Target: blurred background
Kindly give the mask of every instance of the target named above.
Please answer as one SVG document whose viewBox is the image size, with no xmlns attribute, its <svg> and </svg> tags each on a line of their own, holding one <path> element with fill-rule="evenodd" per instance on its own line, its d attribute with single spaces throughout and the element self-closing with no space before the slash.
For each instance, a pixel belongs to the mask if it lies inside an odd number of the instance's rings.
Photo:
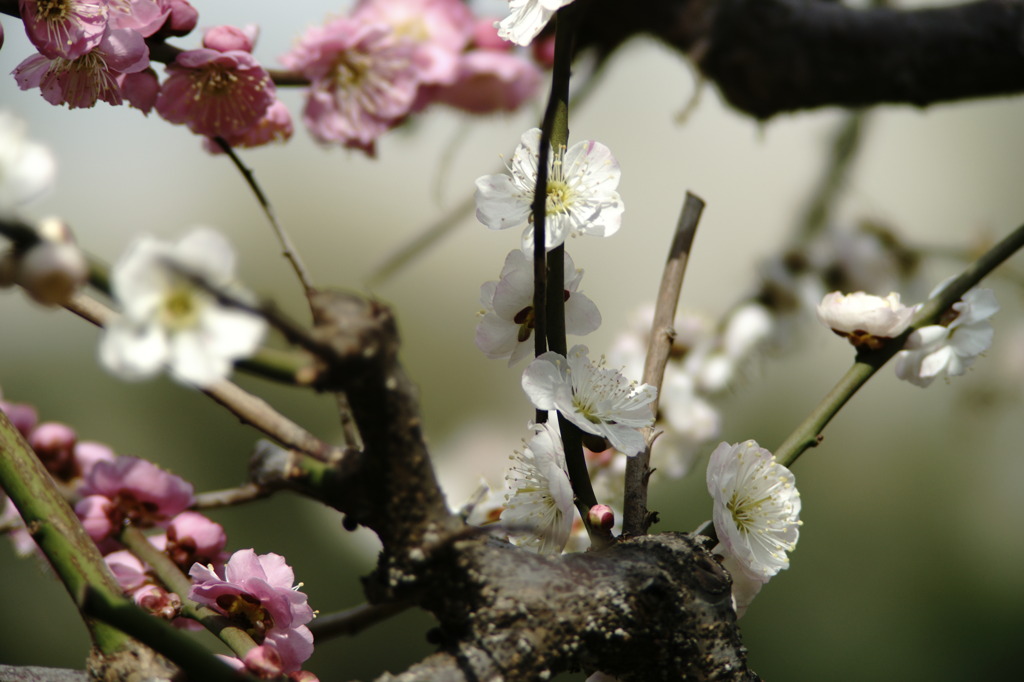
<svg viewBox="0 0 1024 682">
<path fill-rule="evenodd" d="M 886 367 L 828 427 L 823 444 L 793 467 L 802 494 L 804 527 L 790 567 L 765 587 L 741 623 L 752 666 L 765 680 L 1005 679 L 1016 669 L 1024 595 L 1022 366 L 1021 289 L 1012 278 L 989 278 L 1001 304 L 993 349 L 965 376 L 923 390 L 898 380 Z M 779 252 L 826 166 L 827 146 L 845 114 L 831 110 L 779 117 L 763 125 L 728 109 L 710 85 L 685 121 L 679 117 L 698 86 L 690 66 L 654 42 L 637 40 L 619 52 L 586 105 L 571 113 L 572 140 L 598 138 L 612 149 L 623 169 L 624 227 L 609 240 L 581 239 L 568 245 L 577 265 L 586 271 L 581 288 L 602 310 L 604 326 L 585 341 L 596 354 L 609 348 L 639 307 L 652 301 L 684 192 L 690 190 L 707 201 L 683 292 L 683 308 L 718 316 L 758 287 L 758 262 Z M 0 106 L 28 120 L 31 137 L 50 146 L 60 163 L 57 189 L 28 210 L 32 217 L 57 214 L 69 222 L 84 247 L 112 263 L 140 232 L 176 240 L 194 225 L 214 226 L 229 235 L 239 251 L 240 275 L 247 286 L 305 320 L 301 292 L 252 196 L 227 159 L 208 155 L 189 131 L 127 107 L 69 111 L 51 106 L 6 75 L 0 78 Z M 540 104 L 514 115 L 478 118 L 437 107 L 380 140 L 377 160 L 344 149 L 319 147 L 300 129 L 301 91 L 281 94 L 296 120 L 296 135 L 288 145 L 242 152 L 319 283 L 362 291 L 375 266 L 472 193 L 474 178 L 496 171 L 524 131 L 538 122 Z M 486 359 L 473 344 L 480 283 L 497 278 L 506 253 L 519 244 L 519 230 L 491 233 L 467 215 L 447 238 L 372 292 L 398 312 L 406 368 L 420 387 L 426 427 L 452 505 L 463 503 L 481 476 L 500 486 L 507 456 L 523 436 L 533 410 L 519 389 L 519 369 Z M 911 243 L 957 252 L 1001 237 L 1024 221 L 1024 98 L 942 105 L 926 110 L 890 106 L 873 112 L 835 220 L 850 224 L 865 218 L 885 223 Z M 108 442 L 117 452 L 149 458 L 207 490 L 239 484 L 256 435 L 207 399 L 164 378 L 130 385 L 105 374 L 96 361 L 97 331 L 67 312 L 41 309 L 15 290 L 0 293 L 0 384 L 7 399 L 37 405 L 42 419 L 68 422 L 86 439 Z M 374 566 L 374 539 L 342 530 L 338 513 L 284 493 L 252 505 L 210 514 L 228 530 L 229 547 L 284 554 L 322 614 L 361 603 L 359 579 Z M 773 449 L 821 398 L 852 362 L 852 349 L 811 320 L 789 350 L 758 361 L 724 401 L 724 441 L 752 438 Z M 33 560 L 18 559 L 0 542 L 0 663 L 81 667 L 89 643 L 62 587 Z M 409 612 L 358 636 L 321 643 L 307 666 L 324 680 L 369 679 L 386 669 L 397 673 L 429 652 L 430 615 Z M 306 2 L 299 13 L 269 0 L 197 2 L 201 26 L 255 23 L 263 28 L 255 56 L 271 65 L 306 28 L 345 3 Z M 692 530 L 711 515 L 702 468 L 711 443 L 688 478 L 654 488 L 652 506 L 662 514 L 657 530 Z M 338 438 L 332 401 L 241 376 L 237 380 L 325 439 Z M 32 51 L 19 22 L 4 15 L 0 73 L 7 74 Z M 945 258 L 927 260 L 911 303 L 964 264 Z M 198 34 L 175 44 L 197 46 Z"/>
</svg>

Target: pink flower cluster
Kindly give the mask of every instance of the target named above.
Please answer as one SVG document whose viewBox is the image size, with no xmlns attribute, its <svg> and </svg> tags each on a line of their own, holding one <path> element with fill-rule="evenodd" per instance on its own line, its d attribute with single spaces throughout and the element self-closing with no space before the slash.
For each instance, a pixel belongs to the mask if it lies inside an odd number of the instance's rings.
<svg viewBox="0 0 1024 682">
<path fill-rule="evenodd" d="M 492 20 L 476 20 L 461 0 L 360 0 L 350 15 L 331 19 L 325 25 L 309 29 L 294 49 L 281 58 L 283 63 L 312 82 L 302 117 L 315 139 L 322 143 L 336 143 L 373 154 L 377 138 L 415 112 L 421 111 L 432 102 L 442 102 L 477 114 L 516 109 L 535 92 L 540 82 L 540 69 L 535 63 L 510 51 L 511 45 L 498 39 Z"/>
<path fill-rule="evenodd" d="M 54 105 L 67 104 L 69 108 L 89 108 L 101 100 L 117 106 L 125 101 L 147 113 L 153 106 L 158 88 L 156 75 L 149 66 L 149 49 L 144 40 L 161 32 L 165 35 L 183 35 L 194 27 L 198 15 L 185 0 L 48 0 L 44 2 L 19 0 L 19 8 L 28 37 L 39 52 L 20 63 L 13 72 L 19 87 L 24 90 L 39 87 L 43 98 Z"/>
<path fill-rule="evenodd" d="M 224 549 L 227 541 L 223 526 L 188 508 L 194 504 L 193 485 L 145 460 L 117 455 L 104 444 L 79 440 L 73 428 L 56 422 L 40 422 L 34 407 L 0 400 L 0 407 L 31 446 L 55 481 L 64 489 L 88 534 L 97 544 L 119 585 L 140 607 L 181 627 L 196 629 L 200 624 L 180 616 L 183 598 L 189 598 L 227 616 L 251 635 L 258 645 L 241 659 L 231 659 L 228 663 L 262 678 L 275 678 L 283 674 L 298 682 L 316 682 L 316 676 L 299 668 L 313 653 L 313 636 L 306 625 L 315 614 L 294 582 L 294 573 L 281 556 L 274 554 L 256 555 L 252 549 L 239 550 L 229 557 Z M 142 528 L 162 528 L 165 532 L 147 537 L 154 549 L 164 553 L 184 572 L 188 572 L 194 582 L 187 596 L 169 591 L 146 563 L 112 539 L 125 523 Z M 35 546 L 9 498 L 0 517 L 0 525 L 18 528 L 10 533 L 20 555 L 30 554 Z"/>
</svg>

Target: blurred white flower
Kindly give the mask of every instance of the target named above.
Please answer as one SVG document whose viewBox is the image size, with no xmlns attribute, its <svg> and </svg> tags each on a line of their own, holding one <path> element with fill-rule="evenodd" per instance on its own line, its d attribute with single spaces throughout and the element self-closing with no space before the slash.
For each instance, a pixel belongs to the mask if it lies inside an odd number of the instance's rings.
<svg viewBox="0 0 1024 682">
<path fill-rule="evenodd" d="M 26 138 L 26 123 L 7 111 L 0 111 L 0 215 L 8 213 L 41 194 L 52 185 L 56 172 L 56 161 L 48 148 Z"/>
<path fill-rule="evenodd" d="M 122 307 L 122 315 L 106 327 L 100 346 L 101 361 L 113 373 L 124 379 L 135 380 L 153 376 L 166 366 L 176 379 L 204 388 L 228 375 L 234 360 L 251 355 L 258 347 L 266 326 L 262 318 L 241 310 L 220 305 L 210 293 L 188 278 L 193 274 L 214 288 L 233 290 L 235 256 L 230 244 L 220 233 L 207 229 L 196 229 L 174 245 L 146 237 L 134 242 L 112 271 L 112 290 Z"/>
<path fill-rule="evenodd" d="M 574 0 L 509 0 L 509 8 L 510 14 L 495 25 L 501 38 L 521 46 L 528 46 L 547 24 L 557 10 L 571 3 Z"/>
<path fill-rule="evenodd" d="M 838 335 L 846 337 L 855 347 L 866 346 L 872 349 L 880 348 L 884 344 L 884 340 L 898 336 L 907 329 L 915 312 L 915 308 L 904 305 L 900 302 L 900 294 L 893 292 L 884 298 L 861 292 L 857 292 L 845 295 L 840 292 L 832 292 L 826 295 L 816 309 L 819 320 L 834 331 Z"/>
<path fill-rule="evenodd" d="M 553 150 L 549 158 L 549 174 L 547 188 L 545 234 L 545 246 L 548 251 L 562 244 L 568 238 L 580 235 L 609 236 L 617 232 L 621 224 L 623 204 L 616 190 L 621 176 L 618 164 L 607 147 L 597 141 L 583 141 L 567 149 Z M 521 141 L 513 155 L 508 174 L 482 176 L 476 180 L 476 216 L 487 228 L 496 230 L 527 224 L 522 241 L 523 252 L 532 253 L 533 243 L 532 205 L 537 178 L 541 130 L 534 127 L 522 135 Z"/>
<path fill-rule="evenodd" d="M 476 329 L 476 345 L 491 359 L 508 358 L 510 366 L 532 354 L 535 323 L 533 303 L 534 282 L 532 261 L 520 249 L 508 253 L 498 281 L 488 282 L 481 286 L 481 304 L 485 306 L 484 314 Z M 601 315 L 595 304 L 577 290 L 584 271 L 576 269 L 567 251 L 564 255 L 564 272 L 565 324 L 567 334 L 586 335 L 597 329 L 601 323 Z"/>
<path fill-rule="evenodd" d="M 733 445 L 722 443 L 711 454 L 707 472 L 707 487 L 713 499 L 713 520 L 719 541 L 736 560 L 743 573 L 755 580 L 766 581 L 790 564 L 787 553 L 795 548 L 799 535 L 801 503 L 792 472 L 776 461 L 774 455 L 751 440 Z"/>
<path fill-rule="evenodd" d="M 938 376 L 944 372 L 949 376 L 962 375 L 978 356 L 991 346 L 994 331 L 988 319 L 1000 309 L 992 291 L 987 289 L 972 289 L 965 294 L 962 299 L 953 305 L 951 311 L 955 317 L 944 325 L 931 325 L 917 329 L 908 338 L 903 350 L 895 355 L 895 370 L 898 377 L 925 388 Z M 932 297 L 943 288 L 944 284 L 932 293 Z"/>
<path fill-rule="evenodd" d="M 561 552 L 569 538 L 574 518 L 573 492 L 565 468 L 564 449 L 557 428 L 547 423 L 534 425 L 534 435 L 522 451 L 516 451 L 512 457 L 512 463 L 506 475 L 509 492 L 506 496 L 507 503 L 500 520 L 509 528 L 515 543 L 543 554 L 553 554 Z"/>
<path fill-rule="evenodd" d="M 599 365 L 589 361 L 587 346 L 578 345 L 569 350 L 568 358 L 553 352 L 547 352 L 536 358 L 525 370 L 522 379 L 523 388 L 537 409 L 558 411 L 583 431 L 607 438 L 615 448 L 628 455 L 634 455 L 644 448 L 644 437 L 637 429 L 653 425 L 654 417 L 650 406 L 658 393 L 653 386 L 628 381 L 620 372 L 605 368 L 603 358 Z"/>
</svg>

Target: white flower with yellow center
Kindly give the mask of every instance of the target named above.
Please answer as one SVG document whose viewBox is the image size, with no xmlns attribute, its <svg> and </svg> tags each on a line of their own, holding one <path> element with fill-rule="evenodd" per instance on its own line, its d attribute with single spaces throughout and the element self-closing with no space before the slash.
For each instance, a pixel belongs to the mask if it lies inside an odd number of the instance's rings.
<svg viewBox="0 0 1024 682">
<path fill-rule="evenodd" d="M 901 303 L 899 294 L 894 292 L 884 298 L 861 292 L 846 294 L 837 291 L 827 294 L 817 308 L 818 318 L 838 335 L 846 337 L 855 347 L 866 346 L 872 349 L 880 349 L 887 339 L 897 337 L 907 329 L 916 310 Z"/>
<path fill-rule="evenodd" d="M 898 377 L 925 388 L 938 376 L 944 373 L 949 376 L 962 375 L 981 353 L 989 349 L 993 339 L 994 331 L 988 319 L 998 312 L 999 305 L 993 292 L 988 289 L 971 289 L 942 317 L 939 324 L 926 326 L 915 330 L 908 338 L 903 350 L 895 355 L 895 370 Z M 931 293 L 932 298 L 946 286 L 944 282 Z"/>
<path fill-rule="evenodd" d="M 506 506 L 501 515 L 501 520 L 509 529 L 515 543 L 543 554 L 560 553 L 570 537 L 574 515 L 573 494 L 565 467 L 564 449 L 557 429 L 548 423 L 534 425 L 535 433 L 528 445 L 511 457 L 512 463 L 506 475 L 508 490 Z"/>
<path fill-rule="evenodd" d="M 129 248 L 112 272 L 112 289 L 123 310 L 122 315 L 107 326 L 100 347 L 100 358 L 106 368 L 121 378 L 135 380 L 153 376 L 166 366 L 177 380 L 205 388 L 228 375 L 234 360 L 254 354 L 265 331 L 263 319 L 245 311 L 220 305 L 212 294 L 193 281 L 185 273 L 201 279 L 211 286 L 223 290 L 234 289 L 234 253 L 229 243 L 219 232 L 200 228 L 173 245 L 145 236 Z"/>
<path fill-rule="evenodd" d="M 500 38 L 522 46 L 528 46 L 547 24 L 556 11 L 572 2 L 574 0 L 509 0 L 509 16 L 495 24 Z"/>
<path fill-rule="evenodd" d="M 733 445 L 721 443 L 711 455 L 707 472 L 707 486 L 713 500 L 713 520 L 719 541 L 736 560 L 745 575 L 765 583 L 781 570 L 789 567 L 788 553 L 795 548 L 799 535 L 801 502 L 792 472 L 776 461 L 774 455 L 751 440 Z"/>
<path fill-rule="evenodd" d="M 562 244 L 567 238 L 581 235 L 610 236 L 619 230 L 624 206 L 616 190 L 621 176 L 618 164 L 607 147 L 595 141 L 585 141 L 552 153 L 549 158 L 545 230 L 545 246 L 548 251 Z M 532 207 L 537 179 L 541 131 L 535 128 L 524 133 L 508 168 L 509 173 L 484 176 L 476 180 L 476 217 L 487 227 L 495 230 L 527 225 L 522 242 L 523 252 L 533 253 L 533 228 Z"/>
<path fill-rule="evenodd" d="M 608 439 L 617 450 L 631 456 L 641 451 L 645 445 L 643 435 L 636 429 L 651 426 L 655 420 L 650 406 L 658 391 L 648 384 L 639 385 L 626 379 L 620 372 L 604 367 L 604 360 L 597 364 L 589 360 L 587 346 L 578 345 L 569 350 L 568 357 L 552 352 L 541 354 L 525 369 L 521 385 L 536 408 L 542 410 L 556 410 L 582 430 Z"/>
</svg>

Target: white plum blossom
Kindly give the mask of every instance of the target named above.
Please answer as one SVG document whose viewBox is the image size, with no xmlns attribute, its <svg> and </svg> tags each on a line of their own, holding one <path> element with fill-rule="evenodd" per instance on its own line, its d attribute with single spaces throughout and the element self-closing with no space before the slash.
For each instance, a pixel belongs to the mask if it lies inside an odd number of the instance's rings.
<svg viewBox="0 0 1024 682">
<path fill-rule="evenodd" d="M 528 46 L 547 24 L 556 11 L 572 2 L 574 0 L 509 0 L 509 16 L 495 24 L 499 37 L 521 46 Z"/>
<path fill-rule="evenodd" d="M 752 579 L 765 582 L 790 565 L 787 553 L 795 548 L 799 535 L 801 503 L 792 472 L 777 462 L 773 454 L 752 440 L 732 445 L 723 442 L 711 454 L 707 472 L 707 487 L 713 499 L 713 520 L 719 541 L 736 560 L 742 572 Z"/>
<path fill-rule="evenodd" d="M 903 350 L 895 355 L 895 370 L 898 377 L 925 388 L 938 376 L 944 372 L 949 376 L 962 375 L 978 356 L 991 346 L 994 331 L 988 319 L 1000 309 L 992 291 L 988 289 L 972 289 L 965 294 L 962 299 L 953 305 L 951 311 L 955 317 L 945 325 L 941 324 L 922 327 L 914 331 L 908 338 Z M 936 295 L 945 285 L 941 285 L 931 296 Z"/>
<path fill-rule="evenodd" d="M 533 303 L 534 282 L 532 261 L 520 250 L 514 250 L 508 254 L 499 281 L 488 282 L 481 286 L 481 302 L 484 307 L 483 316 L 476 329 L 476 345 L 491 359 L 509 358 L 509 367 L 532 353 L 535 322 Z M 601 316 L 597 307 L 589 298 L 577 291 L 584 271 L 577 270 L 569 254 L 564 253 L 565 324 L 567 333 L 577 335 L 589 334 L 600 326 Z"/>
<path fill-rule="evenodd" d="M 26 138 L 26 123 L 7 111 L 0 111 L 0 215 L 6 214 L 41 194 L 52 185 L 56 172 L 56 162 L 49 149 Z"/>
<path fill-rule="evenodd" d="M 511 530 L 514 543 L 542 554 L 560 553 L 569 539 L 574 517 L 573 493 L 566 469 L 563 445 L 557 428 L 548 423 L 533 425 L 534 434 L 528 445 L 511 457 L 512 463 L 505 477 L 509 491 L 506 497 L 507 503 L 500 520 Z"/>
<path fill-rule="evenodd" d="M 825 295 L 817 310 L 818 318 L 838 335 L 847 337 L 854 346 L 866 346 L 872 349 L 878 349 L 884 344 L 884 340 L 898 336 L 907 329 L 916 310 L 901 303 L 899 294 L 894 292 L 884 298 L 861 292 L 857 292 L 845 295 L 840 292 L 832 292 Z"/>
<path fill-rule="evenodd" d="M 610 236 L 620 229 L 623 207 L 622 201 L 616 190 L 621 176 L 618 164 L 607 147 L 597 141 L 583 141 L 566 149 L 554 150 L 549 159 L 545 230 L 545 248 L 549 250 L 563 244 L 566 238 L 581 235 Z M 533 230 L 532 207 L 538 170 L 540 129 L 534 128 L 524 133 L 508 168 L 509 174 L 484 175 L 476 180 L 476 216 L 487 228 L 495 230 L 527 225 L 522 241 L 523 252 L 531 253 L 533 249 Z"/>
<path fill-rule="evenodd" d="M 227 239 L 218 232 L 200 227 L 174 245 L 149 237 L 135 241 L 112 271 L 112 290 L 122 307 L 122 315 L 107 326 L 100 347 L 100 358 L 106 368 L 121 378 L 135 380 L 153 376 L 166 366 L 177 380 L 201 387 L 208 386 L 229 374 L 233 361 L 254 354 L 265 331 L 264 319 L 250 313 L 219 304 L 211 293 L 189 278 L 194 276 L 221 290 L 233 290 L 235 255 Z"/>
<path fill-rule="evenodd" d="M 523 372 L 522 387 L 536 408 L 542 410 L 557 410 L 582 430 L 608 439 L 617 450 L 631 456 L 641 451 L 645 445 L 644 436 L 636 429 L 652 426 L 654 419 L 651 406 L 657 395 L 655 387 L 628 381 L 620 372 L 604 367 L 604 358 L 597 364 L 590 362 L 588 347 L 578 344 L 569 350 L 568 357 L 550 351 L 539 356 Z"/>
<path fill-rule="evenodd" d="M 767 581 L 751 577 L 743 571 L 739 562 L 728 550 L 725 546 L 720 543 L 712 549 L 711 554 L 721 557 L 720 563 L 729 572 L 732 579 L 732 587 L 731 591 L 732 603 L 737 619 L 742 618 L 749 606 Z"/>
</svg>

